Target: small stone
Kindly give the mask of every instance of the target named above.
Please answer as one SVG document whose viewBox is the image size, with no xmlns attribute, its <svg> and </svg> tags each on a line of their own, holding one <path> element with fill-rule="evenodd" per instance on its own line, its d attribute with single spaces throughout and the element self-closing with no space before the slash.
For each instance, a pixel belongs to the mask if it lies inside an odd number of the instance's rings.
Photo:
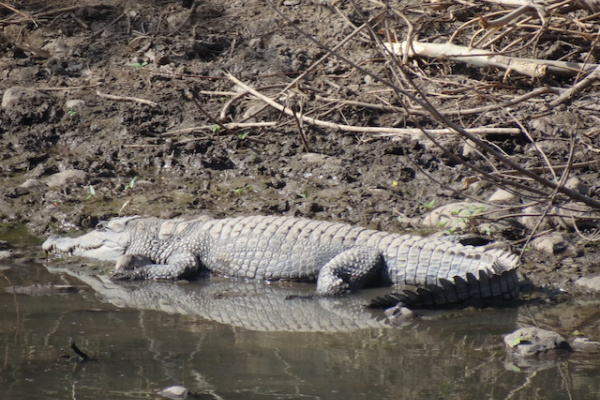
<svg viewBox="0 0 600 400">
<path fill-rule="evenodd" d="M 423 218 L 422 223 L 425 226 L 439 229 L 455 231 L 461 231 L 466 229 L 471 224 L 478 225 L 475 221 L 477 216 L 484 213 L 490 218 L 494 217 L 490 215 L 493 211 L 498 210 L 496 206 L 481 203 L 469 202 L 457 202 L 439 207 L 433 210 Z"/>
<path fill-rule="evenodd" d="M 597 340 L 592 340 L 586 337 L 577 337 L 571 341 L 571 346 L 574 351 L 578 352 L 587 353 L 600 353 L 600 342 L 596 341 Z"/>
<path fill-rule="evenodd" d="M 34 96 L 35 90 L 30 88 L 16 87 L 11 87 L 6 90 L 3 95 L 2 98 L 1 108 L 7 110 L 17 107 L 26 99 Z"/>
<path fill-rule="evenodd" d="M 44 184 L 43 183 L 43 182 L 37 179 L 28 179 L 20 185 L 18 186 L 24 188 L 29 188 L 38 187 Z"/>
<path fill-rule="evenodd" d="M 0 260 L 7 260 L 13 258 L 14 254 L 14 249 L 12 245 L 6 241 L 0 240 Z"/>
<path fill-rule="evenodd" d="M 575 191 L 586 196 L 589 196 L 590 188 L 582 182 L 581 181 L 578 177 L 570 177 L 565 183 L 564 187 Z"/>
<path fill-rule="evenodd" d="M 561 233 L 557 232 L 542 236 L 533 240 L 531 244 L 534 249 L 550 254 L 554 255 L 564 253 L 569 249 L 569 243 L 566 237 Z"/>
<path fill-rule="evenodd" d="M 502 202 L 510 200 L 515 198 L 515 195 L 512 193 L 503 189 L 498 189 L 490 196 L 489 201 L 492 202 Z"/>
<path fill-rule="evenodd" d="M 540 208 L 535 206 L 531 206 L 523 209 L 522 212 L 523 216 L 518 221 L 529 230 L 531 231 L 537 228 L 537 230 L 545 230 L 551 228 L 546 217 L 538 226 L 538 221 L 540 220 L 542 212 Z"/>
<path fill-rule="evenodd" d="M 72 185 L 82 185 L 87 182 L 88 176 L 86 172 L 79 170 L 65 170 L 65 171 L 54 174 L 45 179 L 46 185 L 52 188 L 65 186 Z"/>
<path fill-rule="evenodd" d="M 504 341 L 507 348 L 515 355 L 519 357 L 537 357 L 554 356 L 572 351 L 571 347 L 564 337 L 555 332 L 534 327 L 525 327 L 505 336 Z"/>
<path fill-rule="evenodd" d="M 188 389 L 182 386 L 178 385 L 174 385 L 161 390 L 157 393 L 160 395 L 171 399 L 184 399 L 188 397 L 189 391 Z"/>
<path fill-rule="evenodd" d="M 79 111 L 85 107 L 85 101 L 76 99 L 71 99 L 73 100 L 66 100 L 64 108 L 68 111 Z"/>
<path fill-rule="evenodd" d="M 469 140 L 466 140 L 463 146 L 462 155 L 464 157 L 469 157 L 470 155 L 477 154 L 478 152 L 477 148 L 473 141 Z"/>
<path fill-rule="evenodd" d="M 579 287 L 584 290 L 594 292 L 600 292 L 600 275 L 596 275 L 594 276 L 585 277 L 579 278 L 576 282 L 575 280 L 575 285 Z"/>
<path fill-rule="evenodd" d="M 385 310 L 385 314 L 388 320 L 394 324 L 400 325 L 416 318 L 417 316 L 415 312 L 404 306 L 400 304 L 399 305 L 389 308 Z"/>
<path fill-rule="evenodd" d="M 591 208 L 583 204 L 575 202 L 571 202 L 566 204 L 553 207 L 550 211 L 550 214 L 554 214 L 558 216 L 552 218 L 552 223 L 564 229 L 574 229 L 576 224 L 577 229 L 596 229 L 600 224 L 600 218 L 592 219 L 590 217 L 597 216 Z"/>
</svg>

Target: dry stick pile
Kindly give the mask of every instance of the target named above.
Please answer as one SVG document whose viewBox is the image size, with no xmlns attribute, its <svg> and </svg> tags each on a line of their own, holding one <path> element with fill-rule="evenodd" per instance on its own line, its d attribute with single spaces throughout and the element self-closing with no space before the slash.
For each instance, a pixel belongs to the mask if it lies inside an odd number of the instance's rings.
<svg viewBox="0 0 600 400">
<path fill-rule="evenodd" d="M 536 142 L 546 139 L 538 133 L 534 136 L 526 127 L 523 115 L 530 119 L 551 115 L 556 107 L 579 96 L 597 81 L 600 75 L 600 66 L 592 62 L 600 53 L 597 48 L 599 15 L 595 13 L 595 3 L 568 0 L 548 2 L 544 6 L 529 1 L 505 3 L 500 0 L 495 0 L 485 8 L 488 12 L 467 20 L 444 42 L 437 37 L 435 44 L 421 37 L 431 16 L 409 19 L 410 10 L 400 10 L 390 7 L 370 19 L 363 16 L 363 24 L 357 27 L 340 43 L 333 47 L 315 40 L 314 36 L 298 27 L 270 2 L 287 24 L 328 53 L 279 93 L 269 96 L 238 80 L 231 73 L 226 76 L 242 91 L 237 100 L 249 94 L 294 120 L 305 143 L 305 135 L 302 123 L 347 132 L 374 134 L 378 136 L 425 136 L 456 162 L 464 164 L 477 174 L 464 180 L 465 187 L 480 179 L 490 181 L 544 206 L 540 221 L 554 203 L 580 202 L 591 208 L 586 211 L 572 211 L 569 218 L 589 218 L 593 210 L 600 210 L 600 201 L 565 185 L 573 168 L 598 168 L 598 147 L 592 139 L 598 131 L 582 135 L 574 130 L 562 132 L 562 141 L 568 141 L 568 152 L 561 160 L 547 155 Z M 335 58 L 352 67 L 362 79 L 368 77 L 387 88 L 391 97 L 379 96 L 380 102 L 355 101 L 321 96 L 298 91 L 306 74 L 315 72 L 327 58 Z M 402 115 L 402 121 L 411 121 L 416 127 L 359 126 L 328 121 L 323 117 L 313 117 L 322 109 L 328 110 L 321 115 L 327 116 L 334 110 L 352 106 Z M 384 74 L 375 74 L 342 54 L 343 45 L 359 32 L 367 34 L 382 58 L 387 61 Z M 473 80 L 458 80 L 452 76 L 432 76 L 432 63 L 464 63 L 480 68 L 486 73 L 490 70 L 504 70 L 501 83 L 487 84 Z M 540 162 L 539 167 L 529 167 L 483 138 L 490 134 L 523 136 L 530 142 Z M 447 149 L 440 141 L 440 136 L 453 134 L 470 143 L 482 154 L 488 155 L 491 172 L 477 168 Z M 475 93 L 488 103 L 482 106 L 465 108 L 459 100 L 447 107 L 439 107 L 436 100 L 452 93 Z M 531 90 L 516 97 L 507 93 L 523 92 L 516 87 L 510 88 L 511 79 L 518 74 L 528 76 Z M 556 37 L 576 49 L 558 59 L 546 59 L 540 56 L 556 54 Z M 476 123 L 492 111 L 503 116 L 490 126 L 464 126 Z M 574 77 L 566 88 L 554 83 L 565 76 Z M 449 13 L 443 6 L 432 3 L 441 14 L 437 18 L 448 18 Z M 405 40 L 398 40 L 401 29 L 405 31 Z M 430 116 L 429 123 L 423 124 L 421 116 Z M 307 107 L 307 98 L 312 98 L 311 108 Z M 362 11 L 353 1 L 357 14 Z M 421 88 L 425 83 L 428 89 L 426 94 Z M 294 100 L 299 105 L 289 105 Z"/>
</svg>

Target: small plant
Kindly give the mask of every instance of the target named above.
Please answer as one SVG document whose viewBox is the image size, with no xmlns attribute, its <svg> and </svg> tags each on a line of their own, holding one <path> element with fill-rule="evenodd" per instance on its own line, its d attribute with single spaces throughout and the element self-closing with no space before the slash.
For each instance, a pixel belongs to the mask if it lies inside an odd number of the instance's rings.
<svg viewBox="0 0 600 400">
<path fill-rule="evenodd" d="M 248 131 L 243 132 L 242 134 L 238 135 L 238 139 L 243 140 L 247 138 L 250 132 Z"/>
<path fill-rule="evenodd" d="M 141 63 L 137 62 L 131 63 L 129 63 L 126 65 L 133 67 L 140 69 L 141 69 L 149 64 L 147 63 L 149 62 L 145 61 Z"/>
<path fill-rule="evenodd" d="M 435 203 L 435 199 L 433 199 L 427 202 L 422 201 L 420 202 L 421 206 L 427 210 L 432 210 L 434 207 Z"/>
<path fill-rule="evenodd" d="M 210 127 L 210 128 L 213 133 L 219 133 L 221 130 L 222 129 L 221 126 L 217 125 L 213 126 Z"/>
<path fill-rule="evenodd" d="M 89 194 L 86 198 L 86 200 L 91 198 L 92 197 L 96 196 L 96 192 L 93 186 L 91 185 L 89 185 Z"/>
<path fill-rule="evenodd" d="M 248 186 L 244 186 L 244 187 L 237 188 L 235 189 L 231 189 L 236 195 L 240 196 L 247 190 L 252 189 Z"/>
<path fill-rule="evenodd" d="M 137 181 L 137 176 L 134 176 L 130 181 L 124 188 L 124 192 L 125 191 L 129 189 L 133 189 L 136 179 Z"/>
<path fill-rule="evenodd" d="M 77 115 L 77 111 L 70 109 L 72 110 L 68 110 L 67 113 L 70 117 L 72 117 L 76 115 Z"/>
</svg>

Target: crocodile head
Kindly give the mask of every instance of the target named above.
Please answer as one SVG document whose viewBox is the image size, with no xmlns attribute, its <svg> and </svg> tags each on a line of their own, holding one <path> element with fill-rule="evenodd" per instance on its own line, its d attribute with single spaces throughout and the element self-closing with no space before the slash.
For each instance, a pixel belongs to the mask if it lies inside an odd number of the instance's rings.
<svg viewBox="0 0 600 400">
<path fill-rule="evenodd" d="M 97 225 L 95 230 L 77 238 L 73 238 L 54 236 L 49 237 L 43 244 L 43 249 L 48 253 L 53 253 L 58 255 L 79 256 L 111 261 L 117 260 L 120 256 L 124 255 L 131 244 L 135 231 L 134 226 L 140 217 L 134 216 L 132 217 L 125 217 L 115 218 L 107 222 L 102 222 Z"/>
</svg>

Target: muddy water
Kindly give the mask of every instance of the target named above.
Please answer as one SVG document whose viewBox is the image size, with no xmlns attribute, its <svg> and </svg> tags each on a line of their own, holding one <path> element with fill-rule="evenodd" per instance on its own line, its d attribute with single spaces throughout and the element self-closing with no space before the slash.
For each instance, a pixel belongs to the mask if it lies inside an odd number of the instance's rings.
<svg viewBox="0 0 600 400">
<path fill-rule="evenodd" d="M 206 399 L 484 399 L 596 399 L 600 397 L 600 359 L 575 355 L 564 361 L 517 365 L 506 358 L 502 344 L 502 335 L 534 320 L 541 325 L 563 332 L 579 329 L 597 339 L 600 334 L 600 320 L 595 303 L 539 308 L 442 313 L 400 327 L 388 325 L 380 314 L 353 308 L 360 299 L 326 302 L 312 300 L 284 301 L 285 294 L 308 292 L 309 286 L 291 285 L 281 286 L 213 281 L 182 284 L 116 285 L 100 278 L 78 276 L 72 270 L 31 263 L 5 263 L 1 270 L 0 311 L 0 397 L 4 399 L 40 399 L 57 398 L 90 399 L 108 398 L 112 399 L 159 398 L 156 390 L 179 383 Z M 72 286 L 78 290 L 65 293 L 31 291 L 27 294 L 15 294 L 5 291 L 10 286 L 22 287 L 35 283 L 51 283 Z M 95 360 L 75 363 L 75 355 L 68 344 L 71 339 Z"/>
</svg>

